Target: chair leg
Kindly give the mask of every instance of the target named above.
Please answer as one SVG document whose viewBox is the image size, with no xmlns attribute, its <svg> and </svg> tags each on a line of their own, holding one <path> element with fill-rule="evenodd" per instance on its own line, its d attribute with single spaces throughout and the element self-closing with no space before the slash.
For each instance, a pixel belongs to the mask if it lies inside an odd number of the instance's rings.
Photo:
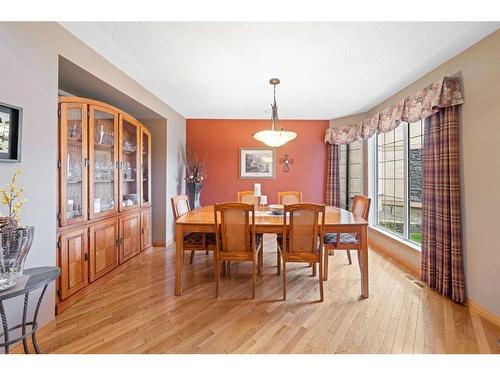
<svg viewBox="0 0 500 375">
<path fill-rule="evenodd" d="M 256 293 L 256 262 L 254 258 L 253 262 L 252 273 L 252 299 L 255 299 Z"/>
<path fill-rule="evenodd" d="M 215 274 L 216 288 L 216 298 L 219 299 L 220 293 L 220 263 L 217 259 L 215 262 L 215 268 L 214 266 L 215 272 L 214 270 Z"/>
<path fill-rule="evenodd" d="M 328 269 L 329 263 L 328 250 L 326 249 L 324 249 L 324 258 L 323 262 L 324 274 L 324 280 L 327 281 L 328 279 Z"/>
<path fill-rule="evenodd" d="M 316 276 L 316 263 L 311 263 L 312 265 L 312 276 Z"/>
<path fill-rule="evenodd" d="M 360 252 L 358 249 L 357 253 L 358 261 L 358 266 L 361 272 L 361 261 Z"/>
<path fill-rule="evenodd" d="M 282 276 L 283 292 L 283 299 L 285 302 L 286 298 L 286 293 L 287 295 L 286 286 L 286 263 L 284 259 L 283 262 Z"/>
<path fill-rule="evenodd" d="M 319 280 L 320 296 L 320 300 L 322 303 L 324 299 L 323 280 L 323 272 L 322 255 L 320 255 L 319 274 Z"/>
<path fill-rule="evenodd" d="M 231 262 L 229 261 L 225 262 L 227 263 L 227 275 L 230 275 L 230 268 Z"/>
<path fill-rule="evenodd" d="M 206 255 L 209 255 L 209 251 L 210 250 L 206 249 Z"/>
<path fill-rule="evenodd" d="M 277 275 L 280 275 L 281 271 L 281 259 L 280 250 L 277 249 Z"/>
<path fill-rule="evenodd" d="M 190 260 L 190 264 L 194 263 L 193 262 L 193 261 L 195 250 L 193 250 L 191 251 Z"/>
<path fill-rule="evenodd" d="M 350 250 L 347 250 L 347 254 L 349 265 L 352 265 L 352 261 L 351 257 Z"/>
<path fill-rule="evenodd" d="M 261 268 L 260 253 L 258 249 L 257 252 L 257 272 L 260 276 L 261 274 Z"/>
<path fill-rule="evenodd" d="M 261 275 L 263 271 L 263 247 L 261 247 L 258 254 L 258 271 L 259 275 Z"/>
</svg>

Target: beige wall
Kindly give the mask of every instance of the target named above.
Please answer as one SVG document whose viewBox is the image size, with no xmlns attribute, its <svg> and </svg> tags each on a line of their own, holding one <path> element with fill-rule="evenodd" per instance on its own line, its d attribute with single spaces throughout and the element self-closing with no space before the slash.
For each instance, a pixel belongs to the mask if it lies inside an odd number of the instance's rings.
<svg viewBox="0 0 500 375">
<path fill-rule="evenodd" d="M 99 78 L 167 119 L 166 157 L 172 157 L 185 142 L 185 119 L 167 105 L 70 34 L 56 23 L 0 23 L 0 44 L 7 55 L 0 59 L 0 102 L 8 103 L 24 108 L 24 115 L 22 133 L 22 162 L 17 164 L 0 163 L 0 185 L 4 185 L 17 167 L 23 169 L 24 173 L 18 183 L 25 187 L 26 197 L 29 201 L 23 210 L 24 223 L 35 225 L 35 239 L 30 253 L 27 259 L 27 267 L 56 264 L 56 209 L 57 187 L 56 183 L 57 139 L 58 55 L 63 56 Z M 178 183 L 178 157 L 165 161 L 166 171 L 167 195 L 182 188 Z M 48 290 L 41 309 L 39 320 L 42 325 L 54 318 L 55 289 L 53 284 Z M 9 319 L 13 323 L 18 323 L 22 302 L 19 298 L 7 305 Z M 166 215 L 166 238 L 172 237 L 172 216 Z"/>
<path fill-rule="evenodd" d="M 167 216 L 170 212 L 167 208 L 167 127 L 166 120 L 162 119 L 142 119 L 141 122 L 151 131 L 152 135 L 152 202 L 155 202 L 152 206 L 152 214 L 153 218 L 152 227 L 152 236 L 153 242 L 166 243 L 166 230 Z"/>
<path fill-rule="evenodd" d="M 466 283 L 468 297 L 496 314 L 500 315 L 500 244 L 498 237 L 500 230 L 500 221 L 497 216 L 500 211 L 500 50 L 500 32 L 498 30 L 440 66 L 370 110 L 368 115 L 372 115 L 399 101 L 420 89 L 445 76 L 457 75 L 461 78 L 465 104 L 461 106 L 460 138 L 461 154 L 461 195 Z M 390 249 L 397 254 L 403 254 L 405 260 L 419 266 L 420 258 L 406 248 L 391 244 Z"/>
<path fill-rule="evenodd" d="M 356 114 L 352 115 L 343 117 L 330 120 L 330 127 L 332 128 L 346 126 L 354 124 L 360 122 L 364 120 L 368 117 L 368 112 L 364 113 Z"/>
</svg>

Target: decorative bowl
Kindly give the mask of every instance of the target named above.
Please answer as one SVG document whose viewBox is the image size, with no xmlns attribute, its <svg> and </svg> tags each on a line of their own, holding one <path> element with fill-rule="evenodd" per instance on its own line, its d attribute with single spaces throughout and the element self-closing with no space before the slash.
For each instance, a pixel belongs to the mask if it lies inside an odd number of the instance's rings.
<svg viewBox="0 0 500 375">
<path fill-rule="evenodd" d="M 273 204 L 269 205 L 269 209 L 270 209 L 272 214 L 277 215 L 282 215 L 284 210 L 284 205 L 280 204 Z"/>
</svg>

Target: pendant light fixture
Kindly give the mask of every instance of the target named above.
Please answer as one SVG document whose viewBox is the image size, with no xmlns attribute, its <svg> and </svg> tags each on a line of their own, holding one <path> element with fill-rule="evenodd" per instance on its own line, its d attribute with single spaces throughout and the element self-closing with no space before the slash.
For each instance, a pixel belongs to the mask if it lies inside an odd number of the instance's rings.
<svg viewBox="0 0 500 375">
<path fill-rule="evenodd" d="M 264 143 L 268 146 L 273 147 L 279 147 L 292 140 L 296 138 L 297 134 L 291 131 L 286 131 L 282 129 L 279 122 L 278 111 L 276 100 L 276 87 L 281 81 L 277 78 L 272 78 L 269 82 L 274 88 L 274 101 L 271 106 L 272 110 L 272 114 L 271 118 L 272 122 L 271 130 L 264 130 L 260 131 L 253 135 L 254 139 Z"/>
</svg>

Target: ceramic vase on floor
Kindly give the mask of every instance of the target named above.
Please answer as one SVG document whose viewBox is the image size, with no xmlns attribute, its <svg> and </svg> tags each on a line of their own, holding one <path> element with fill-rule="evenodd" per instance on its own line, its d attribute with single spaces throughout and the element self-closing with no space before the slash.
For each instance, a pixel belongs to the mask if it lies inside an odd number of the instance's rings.
<svg viewBox="0 0 500 375">
<path fill-rule="evenodd" d="M 188 182 L 187 185 L 187 193 L 189 200 L 190 207 L 193 209 L 202 207 L 201 206 L 200 201 L 200 195 L 203 184 L 203 183 Z"/>
</svg>

